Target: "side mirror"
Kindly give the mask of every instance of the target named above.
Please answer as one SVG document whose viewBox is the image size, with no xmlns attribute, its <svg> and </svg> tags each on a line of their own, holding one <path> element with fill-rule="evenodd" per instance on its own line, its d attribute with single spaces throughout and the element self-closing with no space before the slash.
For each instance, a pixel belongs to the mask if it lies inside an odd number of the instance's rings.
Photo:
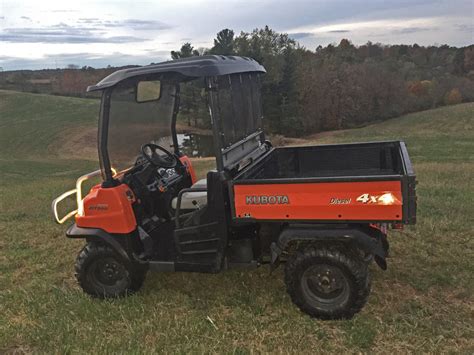
<svg viewBox="0 0 474 355">
<path fill-rule="evenodd" d="M 159 99 L 161 95 L 161 81 L 141 81 L 137 83 L 137 88 L 136 101 L 139 103 L 154 101 Z"/>
</svg>

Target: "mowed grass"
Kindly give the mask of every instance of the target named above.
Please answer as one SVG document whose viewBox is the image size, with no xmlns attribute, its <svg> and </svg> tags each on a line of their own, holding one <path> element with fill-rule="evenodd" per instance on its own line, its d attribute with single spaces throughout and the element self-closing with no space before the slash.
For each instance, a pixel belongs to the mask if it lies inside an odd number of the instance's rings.
<svg viewBox="0 0 474 355">
<path fill-rule="evenodd" d="M 74 278 L 74 260 L 84 242 L 64 238 L 65 227 L 54 224 L 50 211 L 51 200 L 71 186 L 79 175 L 97 168 L 97 163 L 91 160 L 67 159 L 58 151 L 58 141 L 68 143 L 64 135 L 96 125 L 98 101 L 0 91 L 0 194 L 0 352 L 168 352 L 223 352 L 227 353 L 278 352 L 290 353 L 365 352 L 397 353 L 398 352 L 474 353 L 474 230 L 474 104 L 465 104 L 413 114 L 359 129 L 322 135 L 312 139 L 319 143 L 396 139 L 406 140 L 418 176 L 418 224 L 401 232 L 390 232 L 391 256 L 387 272 L 372 266 L 372 293 L 366 308 L 352 320 L 327 322 L 311 319 L 294 307 L 285 291 L 282 268 L 271 274 L 267 266 L 251 271 L 230 271 L 215 275 L 184 273 L 150 273 L 141 292 L 125 299 L 105 301 L 91 299 L 80 290 Z M 196 162 L 201 177 L 213 163 L 205 160 Z"/>
</svg>

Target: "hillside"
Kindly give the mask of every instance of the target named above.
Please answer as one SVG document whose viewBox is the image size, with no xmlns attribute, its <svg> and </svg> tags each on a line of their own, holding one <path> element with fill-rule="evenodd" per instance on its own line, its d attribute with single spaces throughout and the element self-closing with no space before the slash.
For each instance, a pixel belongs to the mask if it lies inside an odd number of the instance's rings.
<svg viewBox="0 0 474 355">
<path fill-rule="evenodd" d="M 414 163 L 418 181 L 418 225 L 390 234 L 391 256 L 386 273 L 373 266 L 373 292 L 365 309 L 351 321 L 323 322 L 309 319 L 293 306 L 285 291 L 282 268 L 270 274 L 267 266 L 254 271 L 233 271 L 215 275 L 187 274 L 149 274 L 143 290 L 133 297 L 112 301 L 97 301 L 86 297 L 75 283 L 73 267 L 75 257 L 84 242 L 64 238 L 64 227 L 55 225 L 50 214 L 50 200 L 72 186 L 79 175 L 97 168 L 93 151 L 80 151 L 82 138 L 93 145 L 88 132 L 94 132 L 99 105 L 97 100 L 71 98 L 0 91 L 0 195 L 0 353 L 11 351 L 36 352 L 226 352 L 239 353 L 262 352 L 367 352 L 385 353 L 428 352 L 472 353 L 474 349 L 473 313 L 474 299 L 474 251 L 472 219 L 474 212 L 474 104 L 463 104 L 412 114 L 358 129 L 320 134 L 311 137 L 306 141 L 320 143 L 394 139 L 405 139 Z M 201 175 L 205 166 L 197 162 Z"/>
<path fill-rule="evenodd" d="M 62 140 L 69 141 L 69 137 L 76 135 L 81 131 L 88 128 L 95 128 L 99 110 L 99 99 L 85 99 L 38 94 L 21 93 L 10 91 L 0 91 L 0 114 L 1 118 L 0 125 L 2 132 L 0 136 L 0 143 L 2 147 L 1 156 L 24 158 L 29 157 L 43 157 L 47 155 L 56 155 L 60 149 L 53 150 L 49 149 L 53 143 Z"/>
<path fill-rule="evenodd" d="M 68 159 L 72 156 L 95 160 L 96 123 L 99 111 L 99 100 L 16 92 L 0 90 L 0 127 L 2 131 L 0 136 L 1 156 L 26 158 L 27 157 L 64 156 L 61 151 L 66 150 Z M 473 130 L 473 119 L 474 103 L 465 103 L 407 115 L 397 118 L 377 123 L 358 129 L 327 132 L 303 138 L 306 142 L 317 143 L 355 141 L 368 141 L 376 139 L 403 139 L 409 144 L 412 159 L 454 161 L 474 158 L 473 150 L 468 149 L 472 141 L 468 132 Z M 77 155 L 77 151 L 83 149 L 83 145 L 95 153 L 84 156 Z M 426 145 L 430 146 L 429 151 L 419 149 Z"/>
</svg>

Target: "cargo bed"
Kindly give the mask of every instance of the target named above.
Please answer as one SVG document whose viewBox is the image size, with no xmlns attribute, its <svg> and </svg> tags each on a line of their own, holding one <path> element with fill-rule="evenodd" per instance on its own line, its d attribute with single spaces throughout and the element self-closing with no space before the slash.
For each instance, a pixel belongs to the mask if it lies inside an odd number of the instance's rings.
<svg viewBox="0 0 474 355">
<path fill-rule="evenodd" d="M 415 223 L 415 176 L 404 143 L 399 141 L 382 142 L 273 148 L 235 177 L 231 184 L 231 202 L 233 206 L 233 215 L 235 219 L 249 218 L 263 220 L 298 220 L 338 222 L 378 222 Z"/>
</svg>

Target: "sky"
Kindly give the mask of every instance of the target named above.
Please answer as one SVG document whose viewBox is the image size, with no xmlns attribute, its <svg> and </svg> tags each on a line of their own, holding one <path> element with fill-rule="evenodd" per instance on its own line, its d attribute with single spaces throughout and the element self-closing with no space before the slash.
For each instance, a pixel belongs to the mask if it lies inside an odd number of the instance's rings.
<svg viewBox="0 0 474 355">
<path fill-rule="evenodd" d="M 319 45 L 337 43 L 344 37 L 359 45 L 370 41 L 386 44 L 404 44 L 466 46 L 474 43 L 474 0 L 368 0 L 364 1 L 348 0 L 255 0 L 251 1 L 169 0 L 146 1 L 142 0 L 77 0 L 73 2 L 66 0 L 0 0 L 0 66 L 3 70 L 36 69 L 64 67 L 70 64 L 99 67 L 135 64 L 142 65 L 170 59 L 170 51 L 179 49 L 183 43 L 190 42 L 195 48 L 212 46 L 216 33 L 223 28 L 233 29 L 237 34 L 269 25 L 274 30 L 287 33 L 307 48 L 313 50 Z"/>
</svg>

